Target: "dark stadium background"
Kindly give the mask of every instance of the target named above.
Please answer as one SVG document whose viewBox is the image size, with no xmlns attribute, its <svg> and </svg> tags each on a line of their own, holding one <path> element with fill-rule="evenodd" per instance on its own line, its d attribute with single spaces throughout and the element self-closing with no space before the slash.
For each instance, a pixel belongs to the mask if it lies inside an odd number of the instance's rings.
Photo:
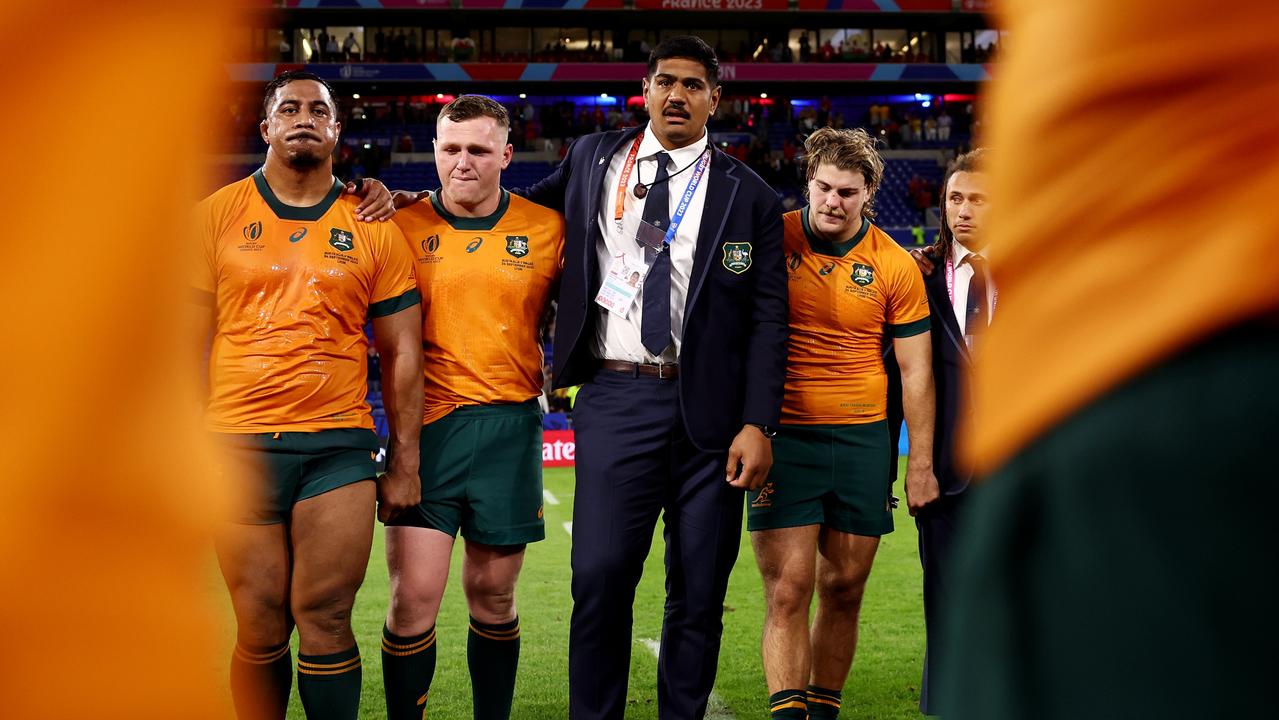
<svg viewBox="0 0 1279 720">
<path fill-rule="evenodd" d="M 258 9 L 240 30 L 227 71 L 238 91 L 227 107 L 230 142 L 218 155 L 214 186 L 246 176 L 262 163 L 264 148 L 258 132 L 261 87 L 282 70 L 304 67 L 330 81 L 339 92 L 343 130 L 335 169 L 340 178 L 376 177 L 394 189 L 438 188 L 431 146 L 438 110 L 460 93 L 482 93 L 496 98 L 510 110 L 515 159 L 503 176 L 504 187 L 524 187 L 548 175 L 574 138 L 591 132 L 645 123 L 640 83 L 649 49 L 670 35 L 697 34 L 718 50 L 723 97 L 708 127 L 715 145 L 745 161 L 778 191 L 787 210 L 803 206 L 802 144 L 809 133 L 821 126 L 864 127 L 881 139 L 887 172 L 876 199 L 877 223 L 904 246 L 932 242 L 938 222 L 936 191 L 948 159 L 970 147 L 980 126 L 973 107 L 979 84 L 988 78 L 1000 38 L 983 13 L 982 0 L 289 0 L 280 6 Z M 547 429 L 568 428 L 568 398 L 552 393 Z M 380 435 L 387 433 L 373 359 L 370 396 Z"/>
</svg>

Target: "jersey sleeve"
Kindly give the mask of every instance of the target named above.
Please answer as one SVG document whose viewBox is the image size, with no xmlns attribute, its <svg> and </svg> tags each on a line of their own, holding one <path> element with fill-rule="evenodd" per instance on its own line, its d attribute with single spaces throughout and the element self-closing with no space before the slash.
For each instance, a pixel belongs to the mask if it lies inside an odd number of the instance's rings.
<svg viewBox="0 0 1279 720">
<path fill-rule="evenodd" d="M 369 318 L 391 315 L 421 302 L 421 297 L 417 287 L 413 258 L 403 232 L 394 223 L 380 223 L 377 227 L 381 232 L 379 251 L 375 256 L 373 287 L 369 309 Z"/>
<path fill-rule="evenodd" d="M 216 243 L 221 224 L 218 206 L 212 197 L 197 204 L 192 222 L 194 230 L 194 245 L 187 254 L 187 279 L 193 291 L 194 298 L 203 304 L 211 304 L 216 294 Z"/>
<path fill-rule="evenodd" d="M 930 329 L 929 305 L 922 274 L 908 255 L 905 261 L 896 261 L 892 288 L 888 298 L 887 329 L 893 338 L 906 338 L 926 332 Z"/>
<path fill-rule="evenodd" d="M 558 262 L 557 269 L 562 272 L 565 264 L 565 236 L 566 224 L 562 215 L 557 214 L 551 227 L 551 232 L 554 233 L 555 243 L 555 251 Z"/>
</svg>

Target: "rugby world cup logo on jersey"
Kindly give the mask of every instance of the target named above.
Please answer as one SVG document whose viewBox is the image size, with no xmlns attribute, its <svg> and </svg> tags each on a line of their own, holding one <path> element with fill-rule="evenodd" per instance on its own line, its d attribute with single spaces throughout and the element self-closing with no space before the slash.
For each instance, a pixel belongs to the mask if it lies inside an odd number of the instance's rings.
<svg viewBox="0 0 1279 720">
<path fill-rule="evenodd" d="M 752 264 L 751 250 L 753 246 L 749 243 L 730 243 L 723 244 L 723 258 L 722 263 L 725 268 L 736 274 L 740 274 L 746 271 Z"/>
<path fill-rule="evenodd" d="M 874 279 L 873 268 L 867 265 L 859 263 L 855 263 L 851 276 L 852 281 L 858 285 L 863 287 L 872 284 Z"/>
<path fill-rule="evenodd" d="M 796 252 L 791 254 L 788 261 L 788 265 L 789 269 L 793 271 L 798 269 L 798 268 L 801 263 L 801 258 L 800 254 Z"/>
<path fill-rule="evenodd" d="M 336 249 L 342 252 L 347 252 L 353 249 L 354 245 L 353 232 L 336 228 L 331 228 L 331 235 L 329 240 L 329 244 Z"/>
<path fill-rule="evenodd" d="M 257 221 L 247 225 L 242 229 L 242 233 L 245 239 L 250 240 L 257 240 L 260 236 L 262 232 L 262 221 Z"/>
<path fill-rule="evenodd" d="M 429 254 L 433 254 L 438 251 L 440 244 L 440 238 L 438 234 L 430 236 L 422 241 L 421 244 L 423 251 Z"/>
<path fill-rule="evenodd" d="M 511 255 L 517 258 L 521 258 L 527 255 L 529 251 L 529 240 L 527 236 L 506 236 L 506 251 Z"/>
</svg>

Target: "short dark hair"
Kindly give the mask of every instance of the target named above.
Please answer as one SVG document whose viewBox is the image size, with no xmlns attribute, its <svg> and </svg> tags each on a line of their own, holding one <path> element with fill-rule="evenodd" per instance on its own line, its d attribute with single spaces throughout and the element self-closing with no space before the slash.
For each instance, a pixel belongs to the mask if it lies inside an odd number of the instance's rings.
<svg viewBox="0 0 1279 720">
<path fill-rule="evenodd" d="M 685 58 L 694 60 L 704 65 L 710 87 L 715 87 L 718 83 L 718 74 L 719 64 L 714 49 L 699 37 L 690 35 L 671 37 L 663 41 L 652 50 L 649 56 L 646 75 L 652 79 L 659 61 L 671 58 Z"/>
<path fill-rule="evenodd" d="M 505 107 L 495 100 L 487 96 L 475 94 L 468 94 L 459 96 L 440 110 L 439 119 L 446 118 L 453 122 L 461 122 L 482 117 L 490 117 L 497 121 L 499 126 L 509 130 L 510 124 L 509 115 Z"/>
<path fill-rule="evenodd" d="M 332 109 L 334 117 L 338 115 L 338 105 L 337 94 L 334 89 L 326 80 L 311 72 L 298 70 L 289 70 L 278 75 L 267 84 L 265 89 L 262 107 L 262 115 L 265 120 L 270 111 L 270 107 L 278 90 L 282 87 L 294 81 L 307 80 L 318 82 L 326 89 L 334 105 Z"/>
</svg>

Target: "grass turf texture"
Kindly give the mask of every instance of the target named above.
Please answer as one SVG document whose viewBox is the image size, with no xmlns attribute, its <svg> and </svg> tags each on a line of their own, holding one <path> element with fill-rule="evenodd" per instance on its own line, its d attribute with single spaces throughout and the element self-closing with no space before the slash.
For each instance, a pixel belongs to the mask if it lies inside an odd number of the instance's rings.
<svg viewBox="0 0 1279 720">
<path fill-rule="evenodd" d="M 918 718 L 918 689 L 924 646 L 921 573 L 917 554 L 916 529 L 902 502 L 896 513 L 896 530 L 882 540 L 865 595 L 857 654 L 844 693 L 842 718 Z M 567 717 L 567 643 L 571 609 L 569 557 L 571 538 L 562 525 L 572 520 L 573 470 L 547 468 L 544 485 L 561 504 L 544 506 L 548 539 L 529 546 L 517 596 L 522 631 L 521 658 L 513 712 L 515 720 L 552 720 Z M 725 627 L 715 692 L 736 719 L 767 718 L 767 694 L 759 652 L 764 605 L 762 587 L 746 531 L 726 598 Z M 465 658 L 468 615 L 460 584 L 461 543 L 459 538 L 453 557 L 448 588 L 437 625 L 439 659 L 426 714 L 430 720 L 469 720 L 471 716 L 470 680 Z M 656 720 L 656 659 L 639 640 L 659 638 L 664 596 L 663 540 L 659 521 L 644 576 L 637 591 L 627 719 Z M 363 658 L 363 691 L 360 718 L 384 718 L 379 642 L 388 596 L 382 528 L 378 524 L 367 576 L 355 604 L 353 625 Z M 212 666 L 223 686 L 235 635 L 225 590 L 215 572 L 210 589 L 223 603 L 228 621 L 225 655 Z M 289 708 L 289 720 L 304 718 L 295 685 Z M 899 476 L 904 477 L 904 458 Z"/>
</svg>

